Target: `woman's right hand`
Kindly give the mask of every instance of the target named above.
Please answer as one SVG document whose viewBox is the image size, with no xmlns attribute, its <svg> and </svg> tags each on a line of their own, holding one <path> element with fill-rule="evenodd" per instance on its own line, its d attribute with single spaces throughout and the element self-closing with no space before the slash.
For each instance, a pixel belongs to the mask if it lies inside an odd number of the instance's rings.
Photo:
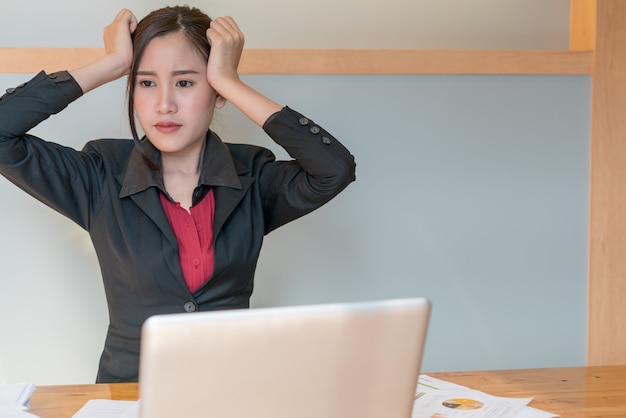
<svg viewBox="0 0 626 418">
<path fill-rule="evenodd" d="M 133 13 L 127 9 L 121 9 L 112 22 L 104 28 L 103 38 L 106 55 L 118 60 L 123 71 L 120 76 L 128 74 L 133 58 L 133 48 L 131 36 L 137 26 L 137 20 Z"/>
<path fill-rule="evenodd" d="M 106 53 L 104 57 L 83 67 L 70 71 L 72 75 L 81 88 L 84 94 L 106 83 L 117 79 L 129 73 L 133 58 L 133 48 L 131 35 L 136 29 L 138 22 L 133 13 L 127 9 L 122 9 L 111 23 L 105 27 L 103 35 Z"/>
</svg>

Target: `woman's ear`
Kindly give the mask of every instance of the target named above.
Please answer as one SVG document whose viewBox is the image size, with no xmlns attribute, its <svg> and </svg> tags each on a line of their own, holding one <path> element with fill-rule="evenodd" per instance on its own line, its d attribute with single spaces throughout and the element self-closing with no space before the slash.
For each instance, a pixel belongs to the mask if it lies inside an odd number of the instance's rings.
<svg viewBox="0 0 626 418">
<path fill-rule="evenodd" d="M 220 95 L 218 95 L 216 96 L 215 107 L 218 109 L 220 109 L 224 107 L 227 101 L 227 100 Z"/>
</svg>

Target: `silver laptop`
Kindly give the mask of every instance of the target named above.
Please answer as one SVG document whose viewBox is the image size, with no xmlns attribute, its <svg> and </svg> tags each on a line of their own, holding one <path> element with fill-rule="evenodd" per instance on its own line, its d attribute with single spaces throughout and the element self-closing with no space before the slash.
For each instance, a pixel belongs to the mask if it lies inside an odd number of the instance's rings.
<svg viewBox="0 0 626 418">
<path fill-rule="evenodd" d="M 422 298 L 381 301 L 235 310 L 153 316 L 145 322 L 142 333 L 139 403 L 139 418 L 410 418 L 430 314 L 430 302 Z"/>
</svg>

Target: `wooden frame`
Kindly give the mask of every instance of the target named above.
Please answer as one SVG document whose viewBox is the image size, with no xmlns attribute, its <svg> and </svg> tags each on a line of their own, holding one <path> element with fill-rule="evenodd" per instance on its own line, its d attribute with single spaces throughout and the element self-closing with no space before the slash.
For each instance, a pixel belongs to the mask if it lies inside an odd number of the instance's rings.
<svg viewBox="0 0 626 418">
<path fill-rule="evenodd" d="M 622 0 L 597 0 L 595 44 L 596 53 L 593 75 L 591 151 L 590 233 L 589 240 L 588 365 L 626 364 L 626 305 L 623 301 L 626 291 L 626 117 L 626 18 L 626 2 Z"/>
<path fill-rule="evenodd" d="M 597 0 L 570 0 L 570 50 L 575 51 L 591 51 L 595 50 L 596 36 Z"/>
<path fill-rule="evenodd" d="M 570 49 L 566 51 L 456 51 L 380 50 L 307 50 L 245 49 L 241 63 L 241 72 L 245 74 L 566 74 L 586 74 L 593 75 L 591 153 L 591 172 L 589 250 L 588 359 L 589 365 L 605 365 L 626 363 L 626 304 L 621 301 L 626 292 L 626 117 L 626 0 L 570 0 Z M 104 53 L 99 48 L 0 48 L 0 73 L 35 73 L 42 69 L 52 71 L 80 66 Z"/>
<path fill-rule="evenodd" d="M 241 60 L 240 69 L 241 74 L 341 74 L 345 75 L 366 74 L 563 74 L 573 75 L 592 74 L 593 54 L 589 51 L 542 51 L 438 50 L 362 50 L 346 49 L 342 50 L 320 49 L 245 49 Z M 0 73 L 36 73 L 43 69 L 49 71 L 77 68 L 103 55 L 104 50 L 96 48 L 0 48 Z"/>
<path fill-rule="evenodd" d="M 571 0 L 571 11 L 570 50 L 565 51 L 451 50 L 401 50 L 335 49 L 245 49 L 239 69 L 242 74 L 339 74 L 343 75 L 380 74 L 518 74 L 574 75 L 592 74 L 595 27 L 595 0 Z M 0 73 L 15 73 L 34 74 L 43 69 L 49 71 L 77 68 L 104 54 L 104 50 L 97 48 L 0 48 Z"/>
</svg>

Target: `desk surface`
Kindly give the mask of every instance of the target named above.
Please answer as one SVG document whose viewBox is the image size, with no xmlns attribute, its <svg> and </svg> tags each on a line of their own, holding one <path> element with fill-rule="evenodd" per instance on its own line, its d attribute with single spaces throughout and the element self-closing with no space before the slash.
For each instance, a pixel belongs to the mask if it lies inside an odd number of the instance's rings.
<svg viewBox="0 0 626 418">
<path fill-rule="evenodd" d="M 592 418 L 626 417 L 626 365 L 622 366 L 609 366 L 491 371 L 428 373 L 425 374 L 482 391 L 492 395 L 511 397 L 535 397 L 530 406 L 560 415 L 565 418 Z M 39 386 L 32 396 L 30 412 L 42 418 L 69 418 L 75 413 L 90 399 L 136 400 L 138 395 L 137 384 L 126 383 L 118 384 L 43 386 Z"/>
</svg>

